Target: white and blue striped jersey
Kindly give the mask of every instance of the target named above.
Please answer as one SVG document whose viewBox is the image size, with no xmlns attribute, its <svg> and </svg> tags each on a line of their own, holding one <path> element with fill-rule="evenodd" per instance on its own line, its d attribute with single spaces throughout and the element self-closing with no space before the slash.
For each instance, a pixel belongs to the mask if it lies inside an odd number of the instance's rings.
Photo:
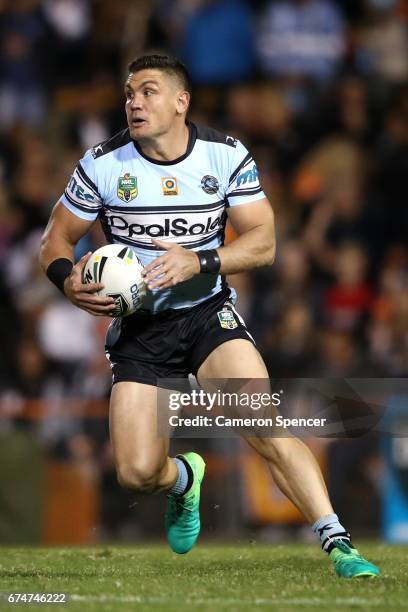
<svg viewBox="0 0 408 612">
<path fill-rule="evenodd" d="M 257 168 L 253 158 L 240 141 L 211 129 L 190 123 L 190 135 L 186 154 L 171 162 L 149 159 L 131 137 L 127 129 L 87 151 L 78 164 L 60 201 L 73 213 L 83 219 L 92 221 L 99 218 L 108 242 L 131 246 L 145 265 L 162 254 L 151 242 L 152 237 L 175 243 L 192 250 L 217 248 L 223 245 L 226 220 L 226 209 L 231 206 L 253 202 L 265 197 L 260 185 Z M 193 306 L 216 294 L 226 286 L 224 276 L 200 273 L 188 281 L 182 282 L 171 289 L 149 292 L 142 307 L 155 312 L 170 308 L 185 308 Z"/>
</svg>

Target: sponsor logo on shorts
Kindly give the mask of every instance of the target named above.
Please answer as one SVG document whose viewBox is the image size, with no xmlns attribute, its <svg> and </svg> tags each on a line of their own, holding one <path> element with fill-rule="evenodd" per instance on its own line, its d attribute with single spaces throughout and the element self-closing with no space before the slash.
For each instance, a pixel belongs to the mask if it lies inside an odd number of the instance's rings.
<svg viewBox="0 0 408 612">
<path fill-rule="evenodd" d="M 225 309 L 226 310 L 219 311 L 217 314 L 220 324 L 220 326 L 224 329 L 234 329 L 238 327 L 238 323 L 233 312 L 230 311 Z"/>
<path fill-rule="evenodd" d="M 136 198 L 138 194 L 137 181 L 137 177 L 129 175 L 131 174 L 125 172 L 124 176 L 119 178 L 118 181 L 117 194 L 118 198 L 127 203 L 128 202 Z"/>
<path fill-rule="evenodd" d="M 162 180 L 162 187 L 163 195 L 168 196 L 174 196 L 179 194 L 177 182 L 177 179 L 174 177 L 162 177 L 161 182 Z"/>
<path fill-rule="evenodd" d="M 201 181 L 201 187 L 205 193 L 212 195 L 213 194 L 217 193 L 219 189 L 219 183 L 216 177 L 209 175 L 204 175 Z"/>
</svg>

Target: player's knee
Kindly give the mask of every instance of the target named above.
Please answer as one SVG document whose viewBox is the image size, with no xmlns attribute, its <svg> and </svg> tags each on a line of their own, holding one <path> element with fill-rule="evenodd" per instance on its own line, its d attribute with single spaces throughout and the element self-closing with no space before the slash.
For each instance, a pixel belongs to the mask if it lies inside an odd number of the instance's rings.
<svg viewBox="0 0 408 612">
<path fill-rule="evenodd" d="M 118 465 L 117 474 L 118 482 L 122 487 L 132 489 L 144 493 L 153 493 L 157 488 L 159 480 L 160 472 L 153 467 L 148 465 L 128 463 L 128 464 Z"/>
</svg>

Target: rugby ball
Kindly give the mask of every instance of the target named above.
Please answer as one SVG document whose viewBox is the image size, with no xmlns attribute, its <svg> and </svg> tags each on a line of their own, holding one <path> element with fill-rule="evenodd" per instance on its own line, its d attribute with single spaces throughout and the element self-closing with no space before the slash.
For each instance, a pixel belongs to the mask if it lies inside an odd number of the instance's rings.
<svg viewBox="0 0 408 612">
<path fill-rule="evenodd" d="M 132 248 L 117 244 L 110 244 L 97 249 L 87 262 L 83 272 L 83 283 L 102 283 L 105 287 L 96 294 L 103 296 L 109 296 L 115 299 L 115 307 L 111 316 L 118 317 L 128 316 L 138 310 L 146 293 L 146 285 L 142 276 L 143 264 Z"/>
</svg>

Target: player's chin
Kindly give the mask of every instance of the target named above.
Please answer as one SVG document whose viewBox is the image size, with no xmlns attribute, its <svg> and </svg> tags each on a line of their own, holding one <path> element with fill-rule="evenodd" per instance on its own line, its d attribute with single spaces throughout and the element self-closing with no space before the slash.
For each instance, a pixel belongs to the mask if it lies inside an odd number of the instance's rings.
<svg viewBox="0 0 408 612">
<path fill-rule="evenodd" d="M 151 134 L 150 135 L 151 130 L 150 130 L 148 125 L 143 123 L 138 125 L 132 124 L 129 127 L 129 129 L 130 135 L 132 139 L 137 140 L 143 138 L 148 138 Z"/>
</svg>

